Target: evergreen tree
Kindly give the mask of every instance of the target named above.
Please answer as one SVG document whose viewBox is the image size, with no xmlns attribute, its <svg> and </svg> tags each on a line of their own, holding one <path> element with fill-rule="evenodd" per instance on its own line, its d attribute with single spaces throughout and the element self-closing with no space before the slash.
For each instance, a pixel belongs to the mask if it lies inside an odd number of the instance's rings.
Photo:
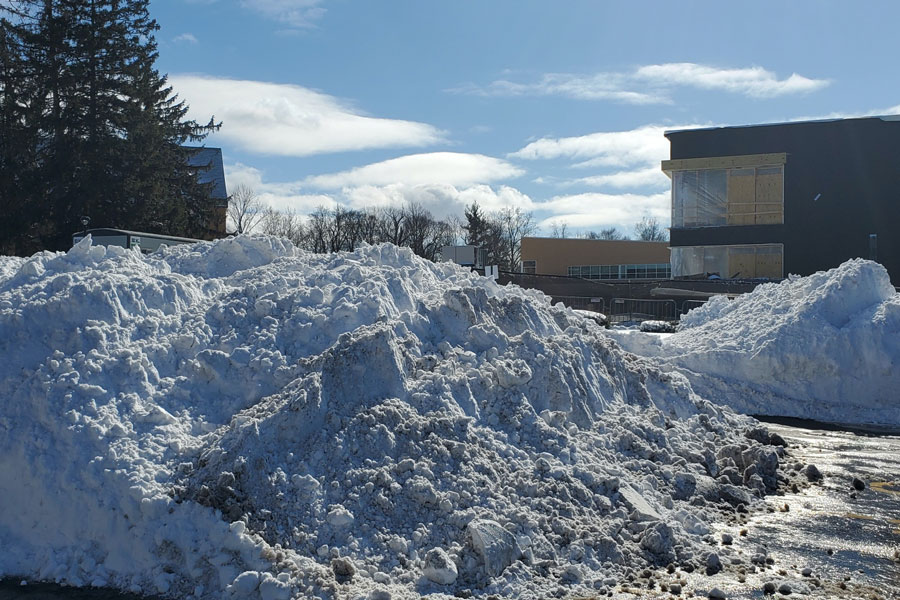
<svg viewBox="0 0 900 600">
<path fill-rule="evenodd" d="M 9 70 L 9 82 L 0 79 L 0 98 L 11 91 L 20 97 L 15 106 L 1 99 L 2 120 L 25 126 L 26 131 L 16 132 L 19 145 L 34 147 L 34 176 L 22 185 L 10 202 L 25 206 L 26 221 L 43 224 L 21 229 L 11 245 L 20 253 L 34 250 L 33 245 L 63 250 L 69 246 L 71 234 L 81 228 L 81 215 L 91 216 L 93 225 L 202 237 L 207 231 L 213 207 L 208 186 L 197 183 L 197 168 L 187 164 L 190 151 L 183 144 L 200 141 L 218 126 L 211 121 L 205 126 L 186 119 L 187 106 L 174 95 L 164 76 L 153 67 L 158 55 L 154 34 L 159 28 L 148 12 L 149 0 L 23 0 L 4 8 L 3 30 L 12 52 L 0 67 L 0 78 Z M 0 162 L 0 181 L 8 177 L 7 165 Z"/>
<path fill-rule="evenodd" d="M 462 226 L 466 230 L 465 244 L 470 245 L 481 246 L 487 233 L 488 224 L 485 216 L 476 201 L 473 203 L 465 208 L 464 215 L 466 219 L 466 224 Z"/>
<path fill-rule="evenodd" d="M 477 202 L 473 202 L 471 205 L 467 206 L 464 213 L 467 223 L 461 227 L 466 231 L 465 243 L 485 249 L 485 260 L 487 265 L 503 265 L 506 269 L 502 247 L 502 230 L 500 222 L 495 218 L 483 212 Z"/>
</svg>

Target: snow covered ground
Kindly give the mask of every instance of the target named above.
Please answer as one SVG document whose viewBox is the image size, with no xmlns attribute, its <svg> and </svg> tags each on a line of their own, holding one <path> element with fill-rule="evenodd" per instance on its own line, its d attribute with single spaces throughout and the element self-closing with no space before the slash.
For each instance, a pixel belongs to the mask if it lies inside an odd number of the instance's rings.
<svg viewBox="0 0 900 600">
<path fill-rule="evenodd" d="M 659 367 L 687 375 L 695 392 L 706 398 L 748 414 L 797 417 L 844 424 L 900 426 L 900 296 L 892 286 L 886 270 L 876 263 L 856 258 L 830 271 L 763 285 L 731 302 L 722 295 L 685 315 L 676 334 L 662 336 L 621 330 L 610 333 L 628 350 L 652 359 Z"/>
<path fill-rule="evenodd" d="M 28 259 L 0 258 L 0 546 L 0 575 L 192 598 L 342 597 L 387 600 L 431 594 L 520 597 L 597 594 L 612 588 L 631 568 L 672 564 L 716 572 L 730 549 L 710 550 L 708 533 L 723 513 L 754 505 L 777 485 L 782 448 L 755 421 L 701 398 L 660 348 L 652 361 L 623 351 L 599 325 L 533 291 L 503 286 L 454 266 L 427 262 L 388 244 L 339 255 L 311 255 L 271 237 L 242 237 L 163 250 L 150 256 L 82 241 L 67 254 L 44 253 Z M 853 301 L 824 300 L 809 316 L 840 331 L 850 321 L 896 322 L 895 303 L 878 312 L 861 289 L 878 278 L 867 263 L 851 263 L 857 278 L 821 276 L 822 285 L 851 286 Z M 693 328 L 708 353 L 719 343 L 698 317 Z M 715 303 L 704 310 L 723 322 L 738 310 Z M 747 323 L 747 334 L 767 348 L 758 331 L 774 329 L 762 321 Z M 804 299 L 799 292 L 805 279 L 785 285 L 785 299 Z M 798 362 L 802 347 L 783 344 L 788 362 Z M 772 304 L 772 323 L 796 309 Z M 718 402 L 712 377 L 697 383 Z M 817 391 L 812 359 L 802 372 Z M 734 357 L 727 371 L 739 373 L 740 360 Z"/>
</svg>

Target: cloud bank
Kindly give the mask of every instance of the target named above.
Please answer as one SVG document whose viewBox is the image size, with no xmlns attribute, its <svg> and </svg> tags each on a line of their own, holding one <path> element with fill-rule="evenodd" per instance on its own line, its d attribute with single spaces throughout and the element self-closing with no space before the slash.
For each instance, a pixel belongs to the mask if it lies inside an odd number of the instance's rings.
<svg viewBox="0 0 900 600">
<path fill-rule="evenodd" d="M 822 79 L 812 79 L 793 73 L 788 78 L 779 80 L 775 74 L 761 67 L 730 69 L 723 69 L 690 63 L 670 63 L 658 65 L 641 66 L 634 74 L 635 79 L 642 79 L 654 84 L 670 86 L 688 86 L 706 90 L 716 90 L 739 94 L 754 98 L 773 98 L 786 95 L 812 92 L 827 86 L 830 81 Z"/>
<path fill-rule="evenodd" d="M 470 83 L 447 91 L 484 96 L 555 96 L 581 100 L 602 100 L 639 105 L 672 103 L 671 94 L 675 88 L 691 88 L 727 92 L 758 99 L 767 99 L 793 94 L 809 93 L 823 88 L 831 82 L 825 79 L 813 79 L 794 73 L 781 80 L 776 74 L 761 67 L 733 68 L 722 68 L 692 63 L 666 63 L 641 66 L 629 72 L 604 72 L 586 75 L 582 74 L 552 73 L 542 75 L 537 82 L 516 82 L 501 78 L 483 86 Z"/>
<path fill-rule="evenodd" d="M 541 204 L 541 208 L 551 214 L 538 223 L 539 227 L 546 229 L 556 224 L 565 224 L 578 229 L 598 229 L 608 227 L 617 227 L 630 235 L 631 231 L 624 231 L 627 225 L 636 223 L 644 216 L 655 217 L 662 225 L 667 226 L 671 218 L 670 197 L 668 191 L 649 195 L 631 194 L 619 194 L 587 193 L 557 196 Z"/>
<path fill-rule="evenodd" d="M 647 125 L 632 130 L 613 132 L 599 132 L 580 136 L 557 138 L 543 138 L 530 143 L 516 152 L 511 153 L 508 157 L 529 160 L 570 159 L 583 161 L 577 165 L 589 167 L 601 166 L 616 167 L 648 166 L 668 158 L 669 144 L 663 133 L 670 128 L 657 125 Z"/>
<path fill-rule="evenodd" d="M 400 147 L 420 147 L 443 141 L 443 132 L 430 125 L 413 121 L 379 118 L 365 115 L 333 97 L 310 89 L 295 85 L 190 75 L 176 75 L 168 78 L 176 93 L 190 105 L 189 117 L 204 123 L 213 115 L 224 123 L 218 136 L 245 151 L 261 154 L 299 157 L 344 151 Z"/>
<path fill-rule="evenodd" d="M 503 160 L 483 155 L 446 152 L 436 152 L 404 156 L 332 174 L 319 175 L 306 178 L 303 183 L 309 186 L 322 189 L 335 189 L 368 185 L 381 186 L 401 182 L 409 185 L 434 184 L 446 184 L 456 186 L 468 186 L 479 183 L 489 183 L 516 177 L 524 174 L 523 170 Z"/>
</svg>

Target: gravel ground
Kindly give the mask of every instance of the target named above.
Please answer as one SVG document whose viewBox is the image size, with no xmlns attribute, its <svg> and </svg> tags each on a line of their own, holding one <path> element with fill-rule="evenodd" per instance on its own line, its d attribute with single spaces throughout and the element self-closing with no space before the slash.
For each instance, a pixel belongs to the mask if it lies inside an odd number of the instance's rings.
<svg viewBox="0 0 900 600">
<path fill-rule="evenodd" d="M 734 599 L 769 598 L 900 599 L 900 436 L 882 432 L 847 431 L 798 420 L 783 420 L 768 424 L 770 430 L 781 435 L 790 445 L 785 461 L 789 475 L 779 495 L 768 497 L 765 510 L 748 514 L 725 512 L 720 528 L 709 537 L 710 550 L 718 555 L 723 568 L 718 574 L 707 575 L 701 565 L 688 572 L 682 568 L 635 572 L 629 581 L 621 582 L 608 598 L 721 598 Z M 807 470 L 807 465 L 814 465 L 822 478 Z"/>
</svg>

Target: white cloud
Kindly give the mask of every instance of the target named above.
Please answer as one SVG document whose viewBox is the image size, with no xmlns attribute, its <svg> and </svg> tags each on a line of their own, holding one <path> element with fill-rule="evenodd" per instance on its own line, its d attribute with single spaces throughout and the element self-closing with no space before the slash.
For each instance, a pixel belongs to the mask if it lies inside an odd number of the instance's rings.
<svg viewBox="0 0 900 600">
<path fill-rule="evenodd" d="M 176 43 L 186 43 L 194 45 L 199 43 L 197 38 L 193 34 L 189 33 L 184 33 L 177 36 L 172 40 Z"/>
<path fill-rule="evenodd" d="M 538 201 L 514 187 L 506 185 L 489 185 L 485 182 L 466 183 L 463 176 L 457 184 L 438 180 L 394 181 L 382 184 L 379 171 L 373 171 L 374 177 L 355 177 L 342 181 L 327 182 L 335 185 L 323 193 L 312 193 L 308 179 L 284 182 L 268 182 L 261 170 L 242 164 L 226 166 L 226 175 L 231 189 L 242 183 L 254 189 L 268 205 L 282 211 L 291 210 L 305 215 L 322 206 L 330 207 L 339 206 L 361 210 L 403 206 L 411 202 L 418 203 L 439 219 L 462 218 L 465 208 L 476 202 L 488 213 L 507 207 L 518 208 L 534 214 L 540 228 L 547 230 L 554 222 L 565 223 L 573 230 L 597 229 L 605 227 L 617 227 L 624 232 L 630 232 L 631 227 L 645 215 L 656 217 L 661 223 L 668 224 L 670 217 L 669 191 L 650 194 L 626 193 L 622 194 L 590 193 L 559 195 L 544 201 Z"/>
<path fill-rule="evenodd" d="M 670 92 L 675 87 L 690 87 L 741 94 L 753 98 L 771 98 L 789 94 L 806 93 L 826 87 L 830 82 L 824 79 L 813 79 L 794 73 L 785 79 L 778 79 L 777 75 L 761 67 L 735 68 L 721 68 L 691 63 L 666 63 L 641 66 L 630 72 L 604 72 L 593 74 L 550 73 L 542 75 L 538 81 L 522 83 L 503 79 L 496 80 L 485 86 L 469 84 L 448 90 L 452 92 L 485 96 L 556 96 L 584 100 L 604 100 L 635 104 L 650 104 L 671 103 Z"/>
<path fill-rule="evenodd" d="M 242 6 L 254 10 L 266 17 L 286 24 L 293 28 L 308 28 L 313 26 L 313 22 L 321 18 L 327 10 L 320 6 L 322 0 L 242 0 Z"/>
<path fill-rule="evenodd" d="M 212 115 L 225 124 L 217 135 L 247 151 L 262 154 L 289 156 L 304 156 L 342 151 L 397 147 L 419 147 L 443 141 L 443 133 L 430 125 L 412 121 L 378 118 L 364 115 L 333 97 L 301 86 L 190 75 L 175 75 L 169 79 L 176 92 L 190 105 L 189 117 L 205 123 Z"/>
<path fill-rule="evenodd" d="M 343 203 L 355 209 L 376 208 L 390 206 L 401 207 L 410 202 L 422 205 L 437 219 L 461 218 L 466 207 L 476 201 L 485 212 L 493 212 L 505 207 L 520 208 L 526 211 L 532 211 L 536 206 L 530 197 L 515 188 L 502 186 L 496 189 L 486 185 L 474 185 L 467 187 L 459 187 L 447 184 L 421 184 L 417 185 L 399 184 L 393 184 L 385 186 L 365 186 L 345 189 L 341 193 Z"/>
<path fill-rule="evenodd" d="M 834 112 L 824 115 L 795 117 L 788 120 L 790 122 L 841 119 L 875 117 L 895 117 L 900 116 L 900 105 L 896 105 L 888 108 L 871 110 L 859 112 Z"/>
<path fill-rule="evenodd" d="M 307 214 L 322 206 L 331 207 L 337 205 L 337 201 L 332 197 L 326 194 L 307 194 L 301 192 L 302 187 L 299 182 L 290 182 L 276 183 L 264 181 L 262 172 L 256 168 L 239 163 L 225 166 L 227 184 L 229 190 L 233 190 L 239 185 L 243 184 L 253 190 L 266 205 L 280 212 L 288 212 L 293 211 L 299 214 Z"/>
<path fill-rule="evenodd" d="M 657 85 L 672 86 L 687 86 L 710 90 L 717 90 L 740 94 L 755 98 L 771 98 L 791 94 L 813 92 L 826 86 L 831 82 L 823 79 L 812 79 L 793 73 L 786 79 L 779 80 L 775 74 L 761 67 L 757 67 L 724 69 L 691 63 L 668 63 L 664 64 L 642 66 L 635 71 L 634 77 Z"/>
<path fill-rule="evenodd" d="M 521 149 L 509 155 L 510 157 L 529 160 L 566 158 L 587 160 L 577 165 L 586 167 L 603 166 L 621 167 L 658 165 L 660 161 L 669 157 L 669 143 L 663 133 L 670 128 L 656 125 L 647 125 L 639 128 L 627 131 L 594 133 L 582 136 L 559 138 L 544 138 L 530 143 Z"/>
<path fill-rule="evenodd" d="M 558 196 L 538 205 L 539 210 L 552 214 L 538 223 L 539 227 L 546 229 L 557 223 L 566 223 L 570 228 L 585 229 L 596 229 L 606 227 L 617 227 L 624 232 L 644 216 L 656 217 L 666 227 L 670 221 L 670 195 L 666 192 L 649 195 L 627 194 L 615 195 L 596 193 L 587 193 L 572 195 Z"/>
<path fill-rule="evenodd" d="M 670 187 L 670 180 L 662 171 L 658 163 L 656 166 L 612 173 L 582 178 L 567 183 L 568 186 L 578 184 L 593 187 L 610 187 L 619 189 L 649 187 L 661 189 Z"/>
<path fill-rule="evenodd" d="M 485 96 L 559 96 L 585 100 L 609 100 L 631 104 L 649 104 L 670 103 L 669 99 L 655 93 L 646 93 L 625 89 L 627 83 L 622 75 L 609 73 L 602 73 L 590 76 L 582 76 L 560 73 L 543 74 L 540 81 L 533 83 L 518 83 L 507 80 L 496 80 L 484 88 L 471 84 L 448 90 L 454 92 Z"/>
<path fill-rule="evenodd" d="M 507 186 L 492 187 L 484 184 L 461 186 L 432 182 L 419 184 L 393 183 L 386 185 L 362 185 L 344 188 L 332 193 L 311 194 L 306 192 L 305 181 L 281 182 L 270 182 L 265 180 L 263 172 L 253 167 L 238 163 L 226 166 L 226 177 L 230 190 L 243 183 L 253 189 L 268 206 L 280 211 L 294 211 L 300 214 L 307 214 L 322 206 L 331 207 L 339 205 L 359 210 L 392 206 L 401 207 L 410 202 L 421 204 L 437 218 L 461 217 L 466 206 L 476 202 L 486 211 L 491 212 L 508 206 L 532 211 L 536 205 L 527 195 L 514 188 Z"/>
<path fill-rule="evenodd" d="M 503 160 L 483 155 L 446 152 L 437 152 L 404 156 L 332 174 L 312 176 L 304 180 L 304 184 L 321 189 L 335 189 L 347 187 L 371 186 L 383 186 L 398 183 L 411 185 L 430 184 L 447 184 L 455 186 L 468 186 L 516 177 L 524 173 L 523 170 Z"/>
</svg>

